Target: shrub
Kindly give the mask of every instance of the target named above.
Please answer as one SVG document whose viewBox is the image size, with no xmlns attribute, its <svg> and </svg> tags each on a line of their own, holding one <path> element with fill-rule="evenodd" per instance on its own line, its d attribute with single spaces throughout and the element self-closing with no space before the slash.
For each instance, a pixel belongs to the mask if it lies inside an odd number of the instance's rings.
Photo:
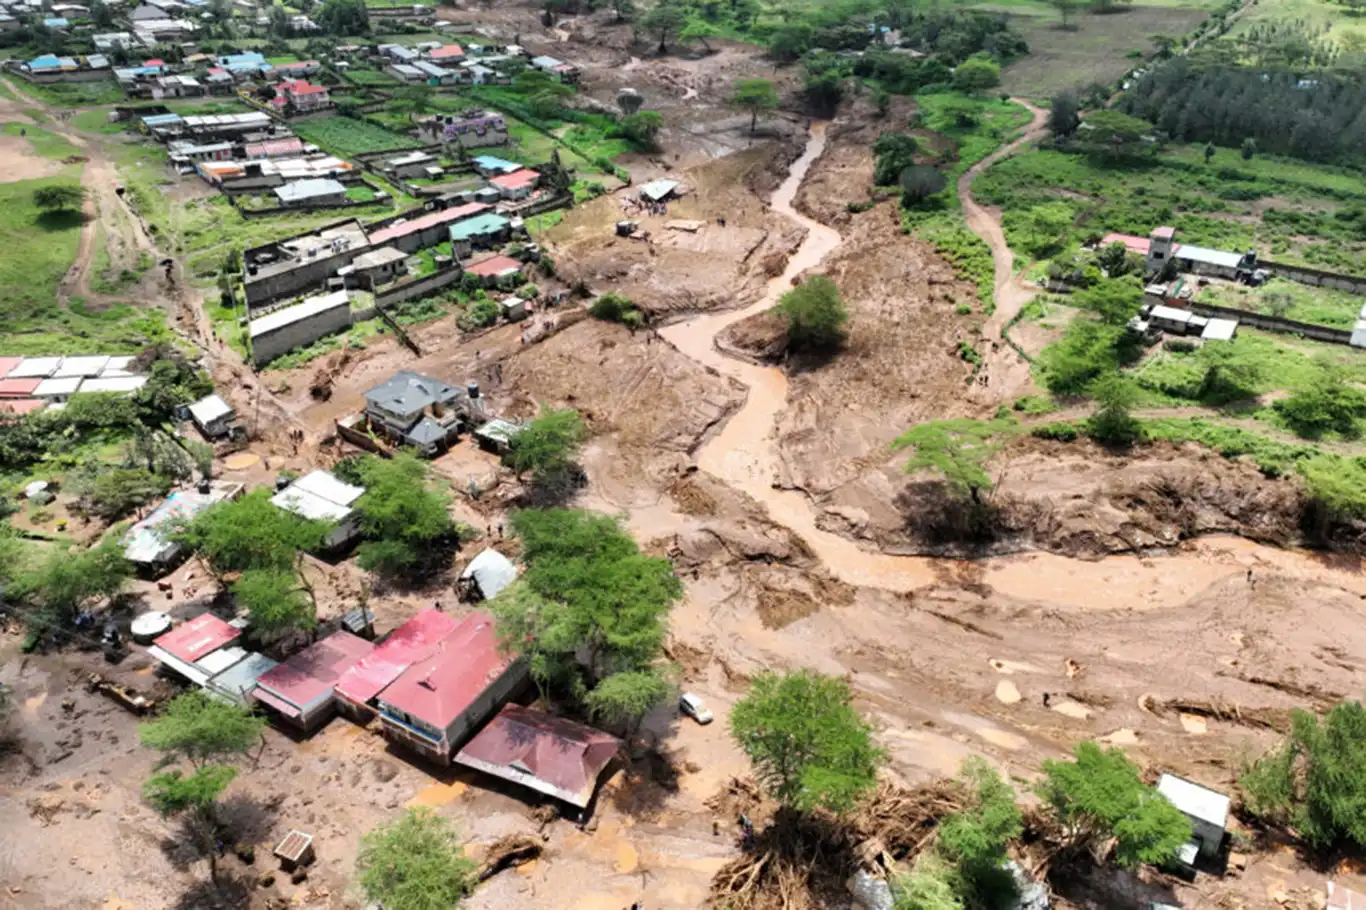
<svg viewBox="0 0 1366 910">
<path fill-rule="evenodd" d="M 846 336 L 847 313 L 841 296 L 833 281 L 824 275 L 817 275 L 783 295 L 777 309 L 786 318 L 789 347 L 794 350 L 819 352 L 835 350 L 842 345 Z"/>
</svg>

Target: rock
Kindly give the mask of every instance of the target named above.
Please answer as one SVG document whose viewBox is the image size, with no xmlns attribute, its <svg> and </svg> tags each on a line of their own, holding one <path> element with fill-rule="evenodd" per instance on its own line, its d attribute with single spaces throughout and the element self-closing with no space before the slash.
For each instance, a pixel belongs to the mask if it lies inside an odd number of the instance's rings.
<svg viewBox="0 0 1366 910">
<path fill-rule="evenodd" d="M 393 780 L 398 774 L 398 768 L 394 763 L 381 759 L 376 759 L 371 762 L 371 771 L 374 778 L 381 783 L 387 783 Z"/>
<path fill-rule="evenodd" d="M 291 876 L 291 882 L 297 885 L 302 883 L 307 880 L 308 876 L 307 870 L 303 868 L 299 868 L 294 871 Z"/>
<path fill-rule="evenodd" d="M 274 873 L 264 873 L 256 880 L 259 887 L 268 888 L 274 885 L 276 879 Z"/>
<path fill-rule="evenodd" d="M 1015 684 L 1008 680 L 1002 680 L 998 682 L 995 691 L 995 697 L 1004 704 L 1008 705 L 1012 705 L 1021 701 L 1021 696 Z"/>
</svg>

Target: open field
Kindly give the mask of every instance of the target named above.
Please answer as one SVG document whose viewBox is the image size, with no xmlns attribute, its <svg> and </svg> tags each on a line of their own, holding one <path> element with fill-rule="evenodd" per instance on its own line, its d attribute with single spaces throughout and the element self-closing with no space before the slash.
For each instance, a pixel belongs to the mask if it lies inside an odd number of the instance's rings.
<svg viewBox="0 0 1366 910">
<path fill-rule="evenodd" d="M 1039 3 L 1010 8 L 1013 23 L 1029 43 L 1030 53 L 1006 67 L 1002 74 L 1002 86 L 1007 92 L 1043 101 L 1056 91 L 1077 88 L 1095 83 L 1109 85 L 1142 60 L 1132 55 L 1150 56 L 1154 49 L 1150 39 L 1154 35 L 1180 36 L 1190 31 L 1209 14 L 1205 10 L 1175 5 L 1145 4 L 1118 7 L 1117 12 L 1104 15 L 1077 13 L 1071 17 L 1071 28 L 1062 29 L 1056 11 Z"/>
<path fill-rule="evenodd" d="M 1328 40 L 1338 43 L 1345 51 L 1359 51 L 1366 46 L 1366 22 L 1347 5 L 1326 0 L 1279 0 L 1273 3 L 1264 1 L 1252 4 L 1230 31 L 1230 37 L 1234 38 L 1253 27 L 1279 21 L 1300 20 L 1315 29 L 1325 29 Z"/>
</svg>

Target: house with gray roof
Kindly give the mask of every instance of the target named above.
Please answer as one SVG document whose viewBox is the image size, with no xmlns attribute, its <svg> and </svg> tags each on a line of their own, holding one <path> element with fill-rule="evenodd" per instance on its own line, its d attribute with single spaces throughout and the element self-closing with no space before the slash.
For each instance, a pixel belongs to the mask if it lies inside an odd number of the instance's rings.
<svg viewBox="0 0 1366 910">
<path fill-rule="evenodd" d="M 399 444 L 414 447 L 425 456 L 433 456 L 448 446 L 456 438 L 467 402 L 466 393 L 435 378 L 410 371 L 400 371 L 387 381 L 365 393 L 365 413 L 372 429 L 383 432 Z"/>
</svg>

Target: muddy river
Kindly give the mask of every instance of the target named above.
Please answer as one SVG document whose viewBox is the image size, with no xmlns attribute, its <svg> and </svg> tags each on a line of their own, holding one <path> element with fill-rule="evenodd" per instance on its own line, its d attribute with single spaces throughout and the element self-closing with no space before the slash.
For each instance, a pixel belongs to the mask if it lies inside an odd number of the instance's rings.
<svg viewBox="0 0 1366 910">
<path fill-rule="evenodd" d="M 788 380 L 781 368 L 751 364 L 719 352 L 714 343 L 717 335 L 735 322 L 773 307 L 798 274 L 819 264 L 842 243 L 839 233 L 798 213 L 792 205 L 796 192 L 825 147 L 825 123 L 814 122 L 807 145 L 770 201 L 770 207 L 804 226 L 809 232 L 783 273 L 771 281 L 764 296 L 746 309 L 698 316 L 663 328 L 660 333 L 684 354 L 738 381 L 749 389 L 744 406 L 697 452 L 698 467 L 763 504 L 772 520 L 799 536 L 835 577 L 850 584 L 906 593 L 938 582 L 957 565 L 952 561 L 929 557 L 895 556 L 866 549 L 852 540 L 816 527 L 817 511 L 804 492 L 774 488 L 777 475 L 776 420 L 788 401 Z M 1254 569 L 1329 584 L 1366 595 L 1366 581 L 1352 568 L 1335 567 L 1316 554 L 1268 547 L 1233 537 L 1206 537 L 1174 552 L 1150 557 L 1122 555 L 1091 562 L 1040 552 L 975 561 L 983 583 L 1010 597 L 1101 609 L 1154 608 L 1179 604 L 1216 581 Z M 992 247 L 1004 242 L 999 230 L 979 232 Z M 1011 261 L 994 249 L 997 263 Z"/>
</svg>

